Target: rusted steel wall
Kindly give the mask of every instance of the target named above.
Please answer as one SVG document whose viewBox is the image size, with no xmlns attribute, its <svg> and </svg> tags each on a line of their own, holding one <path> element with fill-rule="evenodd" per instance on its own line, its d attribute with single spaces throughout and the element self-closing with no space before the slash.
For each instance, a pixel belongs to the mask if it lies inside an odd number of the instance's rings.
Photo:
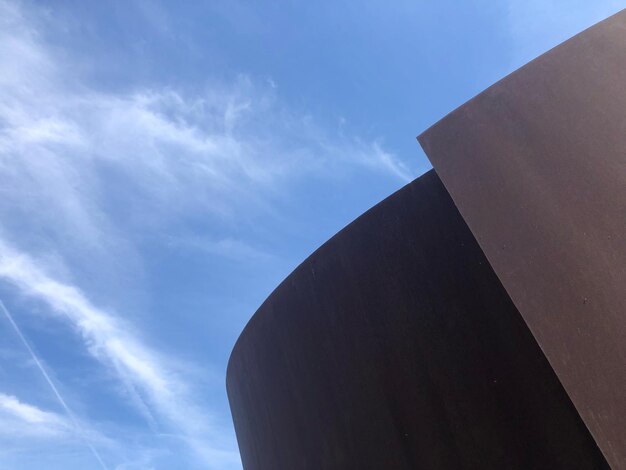
<svg viewBox="0 0 626 470">
<path fill-rule="evenodd" d="M 520 315 L 506 293 L 436 174 L 431 171 L 367 212 L 315 252 L 282 283 L 256 313 L 235 345 L 228 368 L 227 387 L 245 470 L 396 469 L 552 469 L 602 469 L 608 466 Z"/>
<path fill-rule="evenodd" d="M 576 407 L 613 468 L 626 470 L 626 10 L 556 47 L 485 91 L 426 131 L 419 140 L 490 263 L 546 355 Z"/>
</svg>

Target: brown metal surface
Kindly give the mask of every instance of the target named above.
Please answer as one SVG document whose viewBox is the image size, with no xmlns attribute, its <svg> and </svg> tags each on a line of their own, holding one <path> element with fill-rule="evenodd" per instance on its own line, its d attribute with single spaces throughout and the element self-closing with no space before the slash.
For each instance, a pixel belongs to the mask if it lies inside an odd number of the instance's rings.
<svg viewBox="0 0 626 470">
<path fill-rule="evenodd" d="M 255 314 L 237 342 L 228 366 L 227 388 L 245 470 L 407 470 L 412 469 L 549 470 L 602 469 L 609 468 L 532 335 L 500 283 L 436 174 L 431 171 L 373 208 L 317 250 L 280 285 Z"/>
<path fill-rule="evenodd" d="M 512 300 L 524 318 L 613 469 L 626 469 L 626 12 L 621 12 L 557 47 L 501 81 L 443 119 L 418 139 Z"/>
</svg>

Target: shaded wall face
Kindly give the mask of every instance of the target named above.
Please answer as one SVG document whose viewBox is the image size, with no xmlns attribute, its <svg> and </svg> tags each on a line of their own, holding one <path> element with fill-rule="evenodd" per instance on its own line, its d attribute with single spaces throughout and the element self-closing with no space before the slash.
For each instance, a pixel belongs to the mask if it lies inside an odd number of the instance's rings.
<svg viewBox="0 0 626 470">
<path fill-rule="evenodd" d="M 356 469 L 607 469 L 607 465 L 542 353 L 435 173 L 431 171 L 367 212 L 314 253 L 283 282 L 256 313 L 239 340 L 232 355 L 227 376 L 227 387 L 245 470 Z"/>
</svg>

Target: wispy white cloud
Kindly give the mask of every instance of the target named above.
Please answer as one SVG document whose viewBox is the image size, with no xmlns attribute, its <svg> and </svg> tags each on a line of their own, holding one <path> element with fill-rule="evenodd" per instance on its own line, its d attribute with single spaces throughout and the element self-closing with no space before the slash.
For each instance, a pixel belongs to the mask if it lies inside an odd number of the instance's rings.
<svg viewBox="0 0 626 470">
<path fill-rule="evenodd" d="M 59 403 L 65 412 L 66 417 L 69 419 L 76 434 L 80 436 L 101 467 L 106 470 L 107 468 L 99 453 L 89 438 L 55 384 L 44 367 L 41 361 L 28 342 L 11 314 L 2 301 L 0 301 L 0 309 L 4 314 L 24 346 L 28 352 Z M 32 419 L 39 419 L 41 423 L 48 414 L 37 412 L 36 408 L 26 405 L 19 404 L 15 399 L 10 400 L 6 400 L 4 404 L 11 404 L 14 411 L 21 411 L 22 417 L 28 421 L 33 422 Z"/>
<path fill-rule="evenodd" d="M 158 230 L 171 245 L 238 260 L 267 260 L 272 256 L 240 237 L 225 235 L 217 238 L 192 236 L 189 231 L 167 234 L 167 228 L 191 214 L 226 220 L 240 211 L 270 212 L 267 200 L 301 179 L 345 174 L 358 169 L 379 173 L 403 182 L 412 179 L 412 171 L 377 140 L 368 141 L 322 125 L 305 113 L 291 110 L 280 101 L 275 83 L 256 82 L 245 75 L 230 83 L 209 82 L 200 92 L 162 87 L 136 87 L 115 92 L 101 90 L 81 79 L 69 53 L 62 57 L 44 43 L 42 31 L 54 15 L 37 16 L 34 5 L 0 0 L 0 180 L 0 217 L 4 222 L 0 235 L 0 280 L 21 294 L 36 300 L 45 307 L 40 312 L 71 326 L 82 339 L 86 351 L 121 382 L 130 401 L 158 433 L 179 436 L 212 468 L 237 467 L 238 458 L 233 442 L 226 442 L 205 406 L 200 406 L 192 378 L 170 358 L 151 347 L 130 313 L 119 314 L 92 301 L 96 296 L 75 281 L 84 271 L 114 280 L 119 263 L 141 269 L 140 240 Z"/>
<path fill-rule="evenodd" d="M 99 465 L 103 470 L 108 468 L 95 448 L 96 445 L 102 448 L 111 449 L 116 447 L 117 443 L 91 427 L 86 423 L 81 422 L 63 412 L 57 412 L 44 409 L 31 403 L 27 403 L 13 395 L 0 392 L 0 442 L 2 442 L 2 453 L 3 469 L 6 462 L 23 448 L 28 449 L 29 453 L 36 454 L 38 449 L 42 449 L 46 446 L 51 449 L 49 458 L 62 449 L 76 449 L 85 448 L 85 452 L 93 454 L 86 462 L 91 466 Z M 13 468 L 10 464 L 7 468 Z"/>
<path fill-rule="evenodd" d="M 0 393 L 0 433 L 6 433 L 10 435 L 16 435 L 34 437 L 73 437 L 74 429 L 72 425 L 65 416 L 52 412 L 43 410 L 35 406 L 22 402 L 15 396 Z"/>
<path fill-rule="evenodd" d="M 119 318 L 93 305 L 80 290 L 73 286 L 59 282 L 52 278 L 26 254 L 18 253 L 0 240 L 0 278 L 12 284 L 22 293 L 45 303 L 50 308 L 46 311 L 69 323 L 82 337 L 89 353 L 104 365 L 113 369 L 137 397 L 145 397 L 145 407 L 164 419 L 196 452 L 204 457 L 211 468 L 218 468 L 225 463 L 232 464 L 237 462 L 238 457 L 232 449 L 216 447 L 220 430 L 211 427 L 212 417 L 194 404 L 184 379 L 171 370 L 167 360 L 145 345 L 136 334 L 132 334 L 132 328 Z"/>
<path fill-rule="evenodd" d="M 278 194 L 285 195 L 301 181 L 313 178 L 333 178 L 363 169 L 405 183 L 413 178 L 411 169 L 376 140 L 368 141 L 344 133 L 342 125 L 329 130 L 307 114 L 292 111 L 279 101 L 275 88 L 242 76 L 230 84 L 209 82 L 199 93 L 166 88 L 136 88 L 116 93 L 98 91 L 65 72 L 77 68 L 68 66 L 44 45 L 31 17 L 10 3 L 0 1 L 0 15 L 4 22 L 0 32 L 0 173 L 0 216 L 4 222 L 3 237 L 32 253 L 57 259 L 56 271 L 71 271 L 77 267 L 100 283 L 119 282 L 120 272 L 136 271 L 131 277 L 141 279 L 143 264 L 137 245 L 157 231 L 170 240 L 180 237 L 179 245 L 206 255 L 253 261 L 264 259 L 248 240 L 223 234 L 214 244 L 190 243 L 180 224 L 190 215 L 215 220 L 235 220 L 239 217 L 274 216 L 271 202 Z"/>
<path fill-rule="evenodd" d="M 343 134 L 339 127 L 328 130 L 306 114 L 291 111 L 280 102 L 275 89 L 242 76 L 233 83 L 208 83 L 201 92 L 190 93 L 169 88 L 146 88 L 117 93 L 95 91 L 65 71 L 70 68 L 42 43 L 37 30 L 21 9 L 8 2 L 0 2 L 0 119 L 0 176 L 9 183 L 0 188 L 0 214 L 27 220 L 39 230 L 57 239 L 69 237 L 83 248 L 104 251 L 111 248 L 113 242 L 129 237 L 119 231 L 145 230 L 194 210 L 210 214 L 228 214 L 242 205 L 260 208 L 263 195 L 289 185 L 295 179 L 320 174 L 335 174 L 338 168 L 364 168 L 404 181 L 412 179 L 413 174 L 405 164 L 376 141 L 367 141 Z M 110 211 L 111 190 L 130 202 L 123 211 Z"/>
</svg>

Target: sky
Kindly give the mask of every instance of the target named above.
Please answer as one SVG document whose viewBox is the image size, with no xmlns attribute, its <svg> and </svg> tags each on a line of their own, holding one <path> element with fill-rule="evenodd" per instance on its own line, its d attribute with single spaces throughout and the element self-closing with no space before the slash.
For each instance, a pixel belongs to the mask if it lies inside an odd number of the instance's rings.
<svg viewBox="0 0 626 470">
<path fill-rule="evenodd" d="M 472 0 L 268 2 L 237 1 L 57 0 L 53 2 L 0 0 L 0 470 L 61 469 L 155 470 L 166 469 L 242 469 L 225 390 L 225 371 L 230 351 L 246 322 L 271 291 L 313 250 L 370 207 L 431 168 L 414 138 L 437 120 L 513 70 L 581 30 L 625 7 L 626 2 L 603 0 Z"/>
</svg>

